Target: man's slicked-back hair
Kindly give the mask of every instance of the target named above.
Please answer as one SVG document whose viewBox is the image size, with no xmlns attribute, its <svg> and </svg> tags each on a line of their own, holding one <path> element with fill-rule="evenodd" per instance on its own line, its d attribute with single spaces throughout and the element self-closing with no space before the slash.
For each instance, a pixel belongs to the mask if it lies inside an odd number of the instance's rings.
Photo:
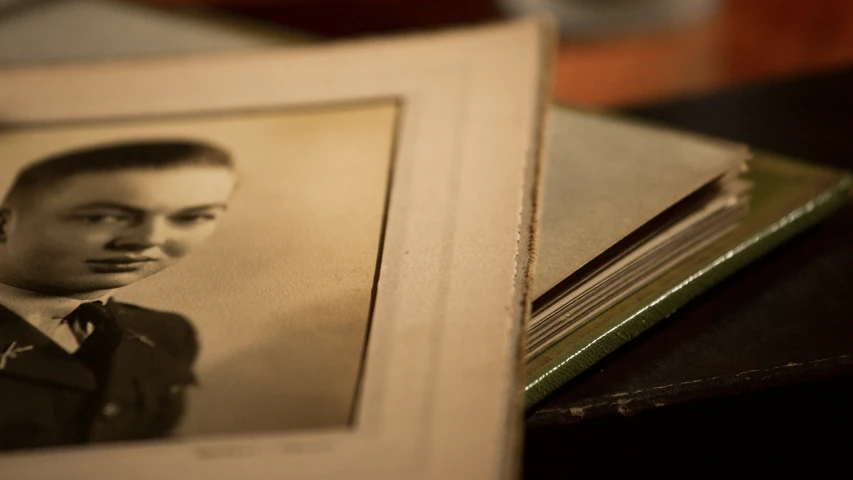
<svg viewBox="0 0 853 480">
<path fill-rule="evenodd" d="M 77 174 L 117 171 L 134 169 L 153 170 L 189 166 L 210 166 L 234 169 L 230 154 L 223 149 L 205 142 L 168 139 L 170 140 L 143 140 L 104 144 L 72 150 L 48 157 L 29 165 L 19 173 L 13 182 L 6 196 L 6 200 L 10 201 L 25 192 L 58 182 Z"/>
</svg>

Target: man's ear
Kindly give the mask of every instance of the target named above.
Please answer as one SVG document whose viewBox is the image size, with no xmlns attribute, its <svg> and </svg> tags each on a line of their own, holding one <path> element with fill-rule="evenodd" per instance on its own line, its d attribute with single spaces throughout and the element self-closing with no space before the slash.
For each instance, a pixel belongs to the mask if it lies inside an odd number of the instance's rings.
<svg viewBox="0 0 853 480">
<path fill-rule="evenodd" d="M 11 209 L 6 205 L 2 205 L 4 206 L 0 206 L 0 243 L 5 243 L 7 240 L 7 234 L 6 230 L 7 228 L 7 224 L 11 215 Z"/>
</svg>

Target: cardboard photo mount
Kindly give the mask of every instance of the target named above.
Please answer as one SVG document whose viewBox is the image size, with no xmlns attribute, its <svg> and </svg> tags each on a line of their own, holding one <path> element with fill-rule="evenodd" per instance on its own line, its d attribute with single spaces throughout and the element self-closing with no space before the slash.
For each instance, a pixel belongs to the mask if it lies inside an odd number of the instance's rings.
<svg viewBox="0 0 853 480">
<path fill-rule="evenodd" d="M 521 343 L 530 306 L 531 263 L 535 236 L 542 135 L 547 99 L 552 36 L 550 24 L 537 19 L 390 39 L 368 39 L 347 43 L 213 55 L 198 55 L 72 65 L 33 66 L 0 70 L 0 142 L 3 131 L 162 117 L 351 103 L 380 98 L 395 98 L 401 107 L 384 238 L 373 311 L 353 425 L 348 429 L 177 438 L 164 441 L 134 442 L 0 453 L 0 468 L 32 478 L 81 477 L 167 478 L 179 473 L 188 478 L 445 478 L 505 478 L 516 473 L 521 409 Z"/>
</svg>

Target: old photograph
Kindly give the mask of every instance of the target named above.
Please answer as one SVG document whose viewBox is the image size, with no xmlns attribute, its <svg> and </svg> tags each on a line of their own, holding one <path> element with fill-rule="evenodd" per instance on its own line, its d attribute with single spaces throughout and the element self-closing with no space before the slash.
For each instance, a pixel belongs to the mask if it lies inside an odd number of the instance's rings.
<svg viewBox="0 0 853 480">
<path fill-rule="evenodd" d="M 0 132 L 0 451 L 190 437 L 349 428 L 355 415 L 381 255 L 384 226 L 391 188 L 399 105 L 393 100 L 218 114 L 50 124 Z"/>
</svg>

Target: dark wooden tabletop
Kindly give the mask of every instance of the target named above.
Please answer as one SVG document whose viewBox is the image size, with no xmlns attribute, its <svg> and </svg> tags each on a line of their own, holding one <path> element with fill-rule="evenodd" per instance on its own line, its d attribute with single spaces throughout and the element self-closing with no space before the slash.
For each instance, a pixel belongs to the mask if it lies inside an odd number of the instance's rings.
<svg viewBox="0 0 853 480">
<path fill-rule="evenodd" d="M 834 477 L 851 468 L 847 456 L 853 441 L 853 246 L 853 205 L 848 205 L 835 215 L 740 271 L 564 387 L 538 407 L 526 419 L 524 478 L 565 478 L 592 473 L 633 475 L 644 473 L 698 477 L 737 474 L 829 474 Z M 630 109 L 630 115 L 671 126 L 749 143 L 754 147 L 853 171 L 853 72 L 852 68 Z M 687 474 L 678 465 L 690 464 Z"/>
</svg>

